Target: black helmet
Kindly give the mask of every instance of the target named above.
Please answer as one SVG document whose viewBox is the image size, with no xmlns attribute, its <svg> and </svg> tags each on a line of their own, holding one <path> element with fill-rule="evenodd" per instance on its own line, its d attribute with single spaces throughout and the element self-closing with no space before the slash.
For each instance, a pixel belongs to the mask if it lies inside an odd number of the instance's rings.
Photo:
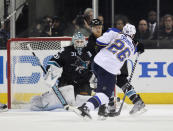
<svg viewBox="0 0 173 131">
<path fill-rule="evenodd" d="M 90 24 L 90 26 L 94 26 L 103 25 L 102 22 L 98 19 L 93 19 Z"/>
</svg>

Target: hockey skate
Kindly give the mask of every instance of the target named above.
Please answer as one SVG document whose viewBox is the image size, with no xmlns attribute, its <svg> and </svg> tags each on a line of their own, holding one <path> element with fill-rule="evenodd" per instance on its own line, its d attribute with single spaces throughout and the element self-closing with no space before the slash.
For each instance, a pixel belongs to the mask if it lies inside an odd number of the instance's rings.
<svg viewBox="0 0 173 131">
<path fill-rule="evenodd" d="M 99 118 L 97 119 L 104 120 L 109 116 L 108 114 L 108 110 L 105 104 L 104 104 L 100 106 L 98 112 L 98 113 Z"/>
<path fill-rule="evenodd" d="M 146 109 L 144 109 L 145 105 L 143 101 L 142 100 L 138 100 L 134 105 L 132 109 L 132 110 L 128 113 L 132 115 L 138 112 L 140 113 L 141 111 L 141 113 L 146 111 Z"/>
<path fill-rule="evenodd" d="M 118 97 L 117 97 L 115 102 L 114 99 L 115 98 L 110 98 L 110 100 L 108 104 L 108 116 L 111 117 L 117 116 L 117 112 L 116 111 L 117 107 L 120 107 L 118 106 L 120 103 L 120 98 Z"/>
<path fill-rule="evenodd" d="M 0 104 L 0 112 L 4 112 L 8 110 L 8 108 L 6 104 Z"/>
<path fill-rule="evenodd" d="M 88 119 L 92 119 L 91 115 L 89 114 L 89 110 L 85 103 L 80 107 L 78 107 L 79 113 L 77 113 L 78 115 L 87 120 Z"/>
</svg>

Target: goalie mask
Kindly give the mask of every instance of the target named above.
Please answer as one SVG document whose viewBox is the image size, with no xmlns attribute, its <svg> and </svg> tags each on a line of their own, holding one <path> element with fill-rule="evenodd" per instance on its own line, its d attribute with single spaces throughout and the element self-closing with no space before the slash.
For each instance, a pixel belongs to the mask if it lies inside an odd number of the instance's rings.
<svg viewBox="0 0 173 131">
<path fill-rule="evenodd" d="M 83 47 L 84 48 L 86 45 L 86 43 L 85 38 L 83 34 L 79 32 L 78 32 L 74 34 L 72 38 L 72 44 L 73 44 L 75 49 L 79 51 L 81 51 Z"/>
</svg>

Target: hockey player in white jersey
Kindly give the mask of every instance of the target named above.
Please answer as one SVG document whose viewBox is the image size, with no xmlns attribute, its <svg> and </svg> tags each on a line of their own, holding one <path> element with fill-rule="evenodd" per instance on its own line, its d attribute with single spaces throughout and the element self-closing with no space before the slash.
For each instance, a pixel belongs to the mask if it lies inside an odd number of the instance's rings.
<svg viewBox="0 0 173 131">
<path fill-rule="evenodd" d="M 125 61 L 135 54 L 136 46 L 139 46 L 134 43 L 132 39 L 133 39 L 136 32 L 135 26 L 130 24 L 126 24 L 123 29 L 123 33 L 118 33 L 120 32 L 116 28 L 112 28 L 110 29 L 100 37 L 96 41 L 98 46 L 103 48 L 99 51 L 99 52 L 95 57 L 92 66 L 93 71 L 97 78 L 97 84 L 96 95 L 91 98 L 85 103 L 80 107 L 77 108 L 81 111 L 79 113 L 82 117 L 86 117 L 91 118 L 89 111 L 92 110 L 97 109 L 95 108 L 99 107 L 98 115 L 103 116 L 107 116 L 106 109 L 106 107 L 108 103 L 114 89 L 116 81 L 116 75 L 120 74 L 120 70 Z M 137 51 L 140 52 L 139 49 L 137 47 Z"/>
</svg>

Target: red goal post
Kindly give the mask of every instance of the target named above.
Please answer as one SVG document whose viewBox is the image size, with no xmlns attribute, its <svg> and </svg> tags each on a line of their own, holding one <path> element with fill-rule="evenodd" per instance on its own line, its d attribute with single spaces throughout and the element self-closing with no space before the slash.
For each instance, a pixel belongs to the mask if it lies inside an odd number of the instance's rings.
<svg viewBox="0 0 173 131">
<path fill-rule="evenodd" d="M 20 38 L 10 39 L 7 44 L 7 72 L 8 100 L 8 108 L 21 108 L 21 106 L 15 106 L 18 105 L 28 104 L 30 100 L 33 96 L 38 95 L 45 92 L 47 90 L 43 81 L 44 74 L 42 70 L 39 66 L 38 63 L 37 58 L 33 56 L 31 52 L 28 48 L 27 45 L 29 44 L 34 52 L 39 58 L 40 61 L 44 68 L 46 66 L 46 62 L 50 59 L 51 56 L 57 53 L 57 52 L 61 50 L 61 48 L 67 46 L 71 44 L 71 37 L 58 37 L 56 38 Z"/>
</svg>

